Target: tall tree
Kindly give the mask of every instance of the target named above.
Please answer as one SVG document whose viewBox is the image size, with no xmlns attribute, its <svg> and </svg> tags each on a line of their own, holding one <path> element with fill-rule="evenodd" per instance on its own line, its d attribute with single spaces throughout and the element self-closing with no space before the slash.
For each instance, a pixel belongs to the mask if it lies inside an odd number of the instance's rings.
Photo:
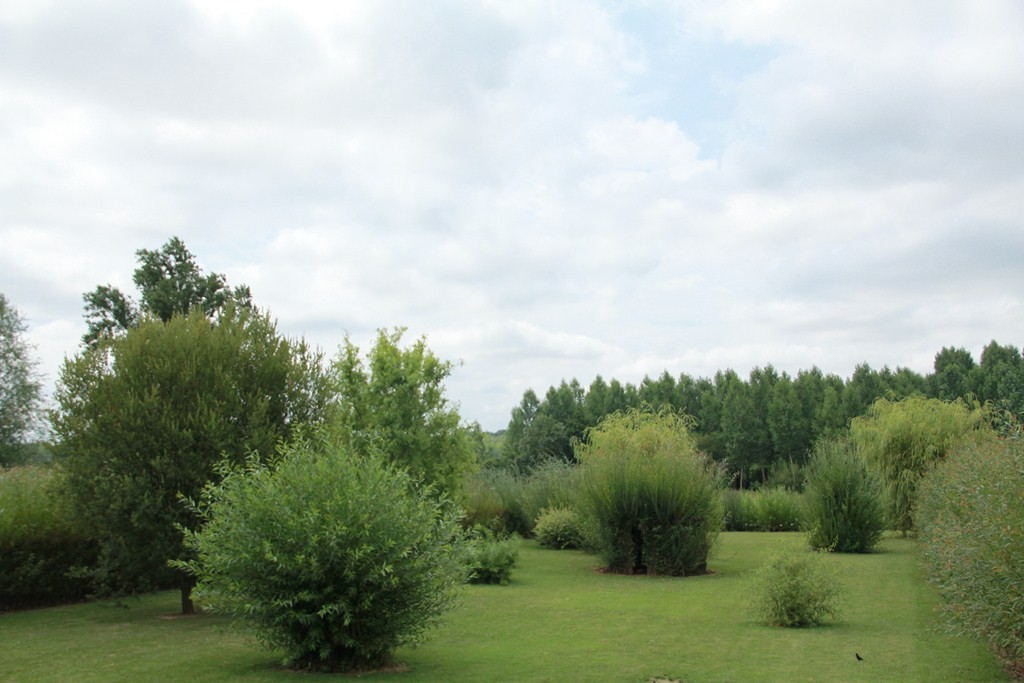
<svg viewBox="0 0 1024 683">
<path fill-rule="evenodd" d="M 978 399 L 984 402 L 990 402 L 998 407 L 1009 411 L 1020 417 L 1024 417 L 1024 360 L 1019 349 L 1010 345 L 1003 346 L 993 340 L 983 349 L 980 364 L 973 370 L 974 384 Z"/>
<path fill-rule="evenodd" d="M 793 382 L 785 372 L 776 383 L 772 391 L 772 397 L 768 407 L 768 423 L 775 452 L 776 461 L 789 462 L 802 465 L 806 462 L 813 438 L 810 421 L 806 415 Z"/>
<path fill-rule="evenodd" d="M 456 407 L 446 397 L 444 383 L 454 367 L 453 363 L 439 359 L 427 346 L 424 337 L 405 348 L 400 345 L 405 329 L 398 328 L 391 331 L 379 330 L 375 344 L 366 355 L 366 363 L 360 358 L 360 349 L 347 338 L 332 365 L 333 384 L 339 398 L 337 420 L 345 445 L 357 453 L 378 452 L 409 472 L 414 478 L 455 494 L 460 489 L 465 475 L 476 464 L 472 443 Z"/>
<path fill-rule="evenodd" d="M 135 592 L 179 582 L 182 594 L 182 611 L 191 612 L 192 577 L 169 570 L 168 560 L 183 559 L 182 528 L 194 529 L 199 522 L 178 500 L 180 495 L 197 499 L 203 486 L 217 477 L 217 464 L 224 458 L 239 465 L 251 454 L 267 457 L 302 424 L 322 422 L 328 409 L 329 389 L 319 356 L 302 343 L 280 337 L 272 320 L 254 310 L 227 311 L 215 326 L 197 310 L 188 316 L 176 315 L 166 322 L 148 317 L 119 338 L 101 340 L 64 364 L 56 391 L 57 407 L 53 418 L 58 461 L 65 472 L 68 495 L 77 513 L 99 542 L 101 555 L 96 577 L 113 592 Z"/>
<path fill-rule="evenodd" d="M 934 373 L 928 377 L 931 395 L 941 400 L 949 401 L 961 398 L 965 399 L 974 391 L 971 385 L 972 379 L 972 372 L 975 367 L 975 362 L 971 353 L 964 348 L 943 347 L 936 355 L 934 361 Z"/>
<path fill-rule="evenodd" d="M 113 285 L 102 285 L 82 296 L 85 302 L 85 316 L 88 328 L 82 342 L 93 344 L 102 338 L 120 335 L 138 324 L 145 314 L 167 322 L 176 314 L 185 315 L 196 307 L 211 318 L 230 303 L 239 308 L 251 307 L 251 291 L 244 285 L 232 289 L 228 288 L 225 275 L 215 273 L 204 274 L 193 255 L 179 237 L 173 237 L 158 250 L 141 249 L 136 251 L 138 265 L 132 278 L 140 293 L 140 302 L 136 302 Z"/>
<path fill-rule="evenodd" d="M 41 383 L 37 370 L 38 363 L 32 356 L 33 349 L 24 337 L 27 327 L 19 312 L 8 300 L 4 294 L 0 293 L 0 467 L 12 464 L 23 459 L 26 447 L 25 443 L 32 432 L 41 423 Z"/>
</svg>

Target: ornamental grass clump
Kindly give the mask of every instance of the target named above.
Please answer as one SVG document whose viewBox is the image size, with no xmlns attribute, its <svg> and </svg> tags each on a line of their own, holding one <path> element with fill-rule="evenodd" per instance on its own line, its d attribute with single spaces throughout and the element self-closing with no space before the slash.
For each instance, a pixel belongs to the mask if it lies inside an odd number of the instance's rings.
<svg viewBox="0 0 1024 683">
<path fill-rule="evenodd" d="M 842 587 L 834 573 L 828 567 L 821 553 L 802 551 L 790 551 L 773 557 L 756 572 L 753 592 L 755 609 L 769 625 L 788 627 L 805 627 L 819 625 L 828 617 L 837 618 L 839 613 L 839 603 L 842 593 Z"/>
<path fill-rule="evenodd" d="M 719 468 L 697 451 L 687 418 L 668 412 L 631 411 L 611 415 L 587 432 L 587 441 L 576 443 L 576 455 L 582 466 L 582 479 L 579 509 L 593 533 L 592 540 L 611 572 L 682 576 L 706 573 L 708 557 L 723 525 L 722 489 L 724 481 Z"/>
<path fill-rule="evenodd" d="M 458 590 L 467 578 L 465 538 L 459 522 L 461 510 L 431 489 L 419 490 L 409 476 L 380 457 L 354 457 L 323 435 L 285 447 L 272 467 L 251 461 L 245 470 L 226 471 L 221 483 L 208 486 L 199 507 L 206 520 L 200 531 L 185 536 L 197 559 L 180 564 L 198 577 L 196 596 L 207 608 L 237 616 L 266 647 L 285 651 L 285 664 L 297 669 L 339 671 L 365 670 L 387 664 L 396 647 L 418 643 L 453 605 Z"/>
<path fill-rule="evenodd" d="M 805 495 L 806 505 L 805 525 L 808 530 L 808 541 L 813 548 L 837 552 L 864 553 L 873 551 L 879 542 L 886 527 L 886 515 L 884 486 L 879 476 L 854 450 L 850 441 L 819 441 L 811 458 Z"/>
</svg>

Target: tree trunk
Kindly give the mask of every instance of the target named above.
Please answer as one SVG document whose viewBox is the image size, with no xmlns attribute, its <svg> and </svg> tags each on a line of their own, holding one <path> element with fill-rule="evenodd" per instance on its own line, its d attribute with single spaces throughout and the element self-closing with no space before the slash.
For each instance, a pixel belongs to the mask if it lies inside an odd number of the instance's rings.
<svg viewBox="0 0 1024 683">
<path fill-rule="evenodd" d="M 182 615 L 191 615 L 195 614 L 194 604 L 192 598 L 192 591 L 196 583 L 195 577 L 182 573 L 180 585 L 181 595 L 181 605 Z"/>
</svg>

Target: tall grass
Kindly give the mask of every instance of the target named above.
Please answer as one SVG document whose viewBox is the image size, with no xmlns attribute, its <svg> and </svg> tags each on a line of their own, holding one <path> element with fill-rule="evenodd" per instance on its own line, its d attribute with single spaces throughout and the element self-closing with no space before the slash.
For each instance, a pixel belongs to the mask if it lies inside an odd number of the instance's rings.
<svg viewBox="0 0 1024 683">
<path fill-rule="evenodd" d="M 587 442 L 578 445 L 577 455 L 582 464 L 581 509 L 592 528 L 597 549 L 611 570 L 616 572 L 679 575 L 699 574 L 706 571 L 708 556 L 721 528 L 723 516 L 720 470 L 697 451 L 685 421 L 669 413 L 630 412 L 609 417 L 589 433 Z"/>
<path fill-rule="evenodd" d="M 884 485 L 878 474 L 855 452 L 851 441 L 819 441 L 811 460 L 806 491 L 808 539 L 812 547 L 829 551 L 862 553 L 871 552 L 879 542 L 886 525 L 886 517 Z"/>
<path fill-rule="evenodd" d="M 467 521 L 471 525 L 478 524 L 498 532 L 517 533 L 525 537 L 533 536 L 536 522 L 542 511 L 548 508 L 573 508 L 577 503 L 580 481 L 580 473 L 577 466 L 563 461 L 551 459 L 525 475 L 506 469 L 486 469 L 479 472 L 466 484 L 462 499 Z"/>
<path fill-rule="evenodd" d="M 725 530 L 734 531 L 794 531 L 801 528 L 804 511 L 804 495 L 781 487 L 756 490 L 725 490 L 723 497 L 725 508 Z"/>
</svg>

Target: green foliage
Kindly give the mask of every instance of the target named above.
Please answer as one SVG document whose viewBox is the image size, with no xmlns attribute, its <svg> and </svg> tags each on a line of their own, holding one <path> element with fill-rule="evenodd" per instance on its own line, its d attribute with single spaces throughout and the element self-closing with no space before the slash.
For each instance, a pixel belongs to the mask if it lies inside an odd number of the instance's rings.
<svg viewBox="0 0 1024 683">
<path fill-rule="evenodd" d="M 791 552 L 774 555 L 756 574 L 753 592 L 755 609 L 769 625 L 789 627 L 806 627 L 822 624 L 827 617 L 837 618 L 839 613 L 839 602 L 843 592 L 838 577 L 829 569 L 820 553 Z"/>
<path fill-rule="evenodd" d="M 801 494 L 781 488 L 766 488 L 757 490 L 739 490 L 729 489 L 723 492 L 723 498 L 725 513 L 725 530 L 734 531 L 792 531 L 801 527 L 803 516 L 804 502 Z"/>
<path fill-rule="evenodd" d="M 728 531 L 742 531 L 753 530 L 752 507 L 747 501 L 749 497 L 748 492 L 729 488 L 722 493 L 724 515 L 723 530 Z"/>
<path fill-rule="evenodd" d="M 493 530 L 508 533 L 517 533 L 525 537 L 533 536 L 536 519 L 545 508 L 571 506 L 578 494 L 580 477 L 579 467 L 561 460 L 549 459 L 536 466 L 529 474 L 522 474 L 506 469 L 483 469 L 468 480 L 462 499 L 467 512 L 467 519 L 470 524 L 481 524 Z"/>
<path fill-rule="evenodd" d="M 849 440 L 826 440 L 817 444 L 809 469 L 809 479 L 805 495 L 807 506 L 806 526 L 809 531 L 809 542 L 813 548 L 839 552 L 865 553 L 873 550 L 881 539 L 886 523 L 883 483 L 880 478 L 854 451 Z"/>
<path fill-rule="evenodd" d="M 555 507 L 543 510 L 536 521 L 535 532 L 537 540 L 541 545 L 557 549 L 576 549 L 585 547 L 587 536 L 581 517 L 572 509 L 567 507 Z"/>
<path fill-rule="evenodd" d="M 942 458 L 965 434 L 985 427 L 987 421 L 984 410 L 973 409 L 961 401 L 949 402 L 915 396 L 896 402 L 880 398 L 870 406 L 866 414 L 851 421 L 850 436 L 858 453 L 880 472 L 886 487 L 890 520 L 895 529 L 905 533 L 914 529 L 913 509 L 917 484 L 930 467 Z"/>
<path fill-rule="evenodd" d="M 176 315 L 186 315 L 197 309 L 210 318 L 230 308 L 251 308 L 251 293 L 245 285 L 228 290 L 225 276 L 217 273 L 203 274 L 194 257 L 180 238 L 174 236 L 158 250 L 141 249 L 136 251 L 138 265 L 132 279 L 142 295 L 139 304 L 112 285 L 102 285 L 84 295 L 87 331 L 83 338 L 84 344 L 93 345 L 102 340 L 120 336 L 137 325 L 148 316 L 167 322 Z"/>
<path fill-rule="evenodd" d="M 404 349 L 400 346 L 404 328 L 388 332 L 380 329 L 374 347 L 367 353 L 365 366 L 359 355 L 359 349 L 347 338 L 332 366 L 333 383 L 339 398 L 337 421 L 347 447 L 357 453 L 379 452 L 410 472 L 414 479 L 435 485 L 442 491 L 457 493 L 466 475 L 476 464 L 474 445 L 466 428 L 460 425 L 460 415 L 445 396 L 444 382 L 451 374 L 453 363 L 439 359 L 427 346 L 423 337 Z"/>
<path fill-rule="evenodd" d="M 32 432 L 39 426 L 42 413 L 41 383 L 37 370 L 38 363 L 32 356 L 32 347 L 23 337 L 27 328 L 17 309 L 0 292 L 0 468 L 23 463 L 31 459 L 31 450 L 26 444 Z"/>
<path fill-rule="evenodd" d="M 78 569 L 91 564 L 95 559 L 95 544 L 81 529 L 65 502 L 53 485 L 53 470 L 41 467 L 20 467 L 0 472 L 0 604 L 0 611 L 73 601 L 84 598 L 91 591 L 91 582 Z"/>
<path fill-rule="evenodd" d="M 318 356 L 302 344 L 281 339 L 269 318 L 249 309 L 225 316 L 214 326 L 204 315 L 176 316 L 169 321 L 146 320 L 120 337 L 92 346 L 64 364 L 56 394 L 58 408 L 53 416 L 58 461 L 65 475 L 66 491 L 74 510 L 101 548 L 97 575 L 108 589 L 118 592 L 144 591 L 178 582 L 182 577 L 168 568 L 167 560 L 183 556 L 180 527 L 193 528 L 199 521 L 177 502 L 178 493 L 193 497 L 216 475 L 215 466 L 223 457 L 240 464 L 252 452 L 268 456 L 303 424 L 322 421 L 327 405 L 327 392 Z M 183 611 L 189 611 L 187 582 L 183 584 Z"/>
<path fill-rule="evenodd" d="M 801 526 L 804 506 L 803 495 L 783 488 L 765 488 L 754 491 L 744 493 L 746 499 L 752 507 L 751 513 L 747 517 L 753 519 L 753 528 L 762 531 L 774 532 L 798 530 Z"/>
<path fill-rule="evenodd" d="M 708 556 L 722 526 L 721 477 L 718 469 L 697 451 L 686 419 L 668 412 L 655 413 L 632 411 L 611 416 L 589 432 L 587 441 L 577 443 L 577 456 L 582 465 L 583 481 L 579 509 L 592 525 L 596 547 L 611 569 L 615 572 L 682 575 L 705 573 Z"/>
<path fill-rule="evenodd" d="M 202 507 L 206 523 L 198 532 L 189 532 L 188 540 L 198 559 L 184 565 L 198 576 L 197 596 L 211 609 L 239 616 L 265 646 L 284 650 L 289 667 L 320 670 L 350 670 L 382 665 L 399 645 L 416 643 L 453 606 L 457 589 L 466 580 L 465 549 L 457 506 L 428 489 L 419 490 L 408 474 L 377 457 L 353 456 L 331 438 L 319 435 L 283 448 L 274 470 L 251 460 L 244 471 L 233 470 L 204 490 Z"/>
<path fill-rule="evenodd" d="M 938 589 L 953 631 L 978 636 L 988 642 L 1017 670 L 1024 670 L 1024 512 L 1024 441 L 989 437 L 966 440 L 931 471 L 919 489 L 917 517 L 930 580 Z"/>
<path fill-rule="evenodd" d="M 468 582 L 474 584 L 492 584 L 507 585 L 510 581 L 512 571 L 518 560 L 521 542 L 518 536 L 502 536 L 485 527 L 476 527 L 471 531 L 467 554 L 469 571 Z"/>
</svg>

